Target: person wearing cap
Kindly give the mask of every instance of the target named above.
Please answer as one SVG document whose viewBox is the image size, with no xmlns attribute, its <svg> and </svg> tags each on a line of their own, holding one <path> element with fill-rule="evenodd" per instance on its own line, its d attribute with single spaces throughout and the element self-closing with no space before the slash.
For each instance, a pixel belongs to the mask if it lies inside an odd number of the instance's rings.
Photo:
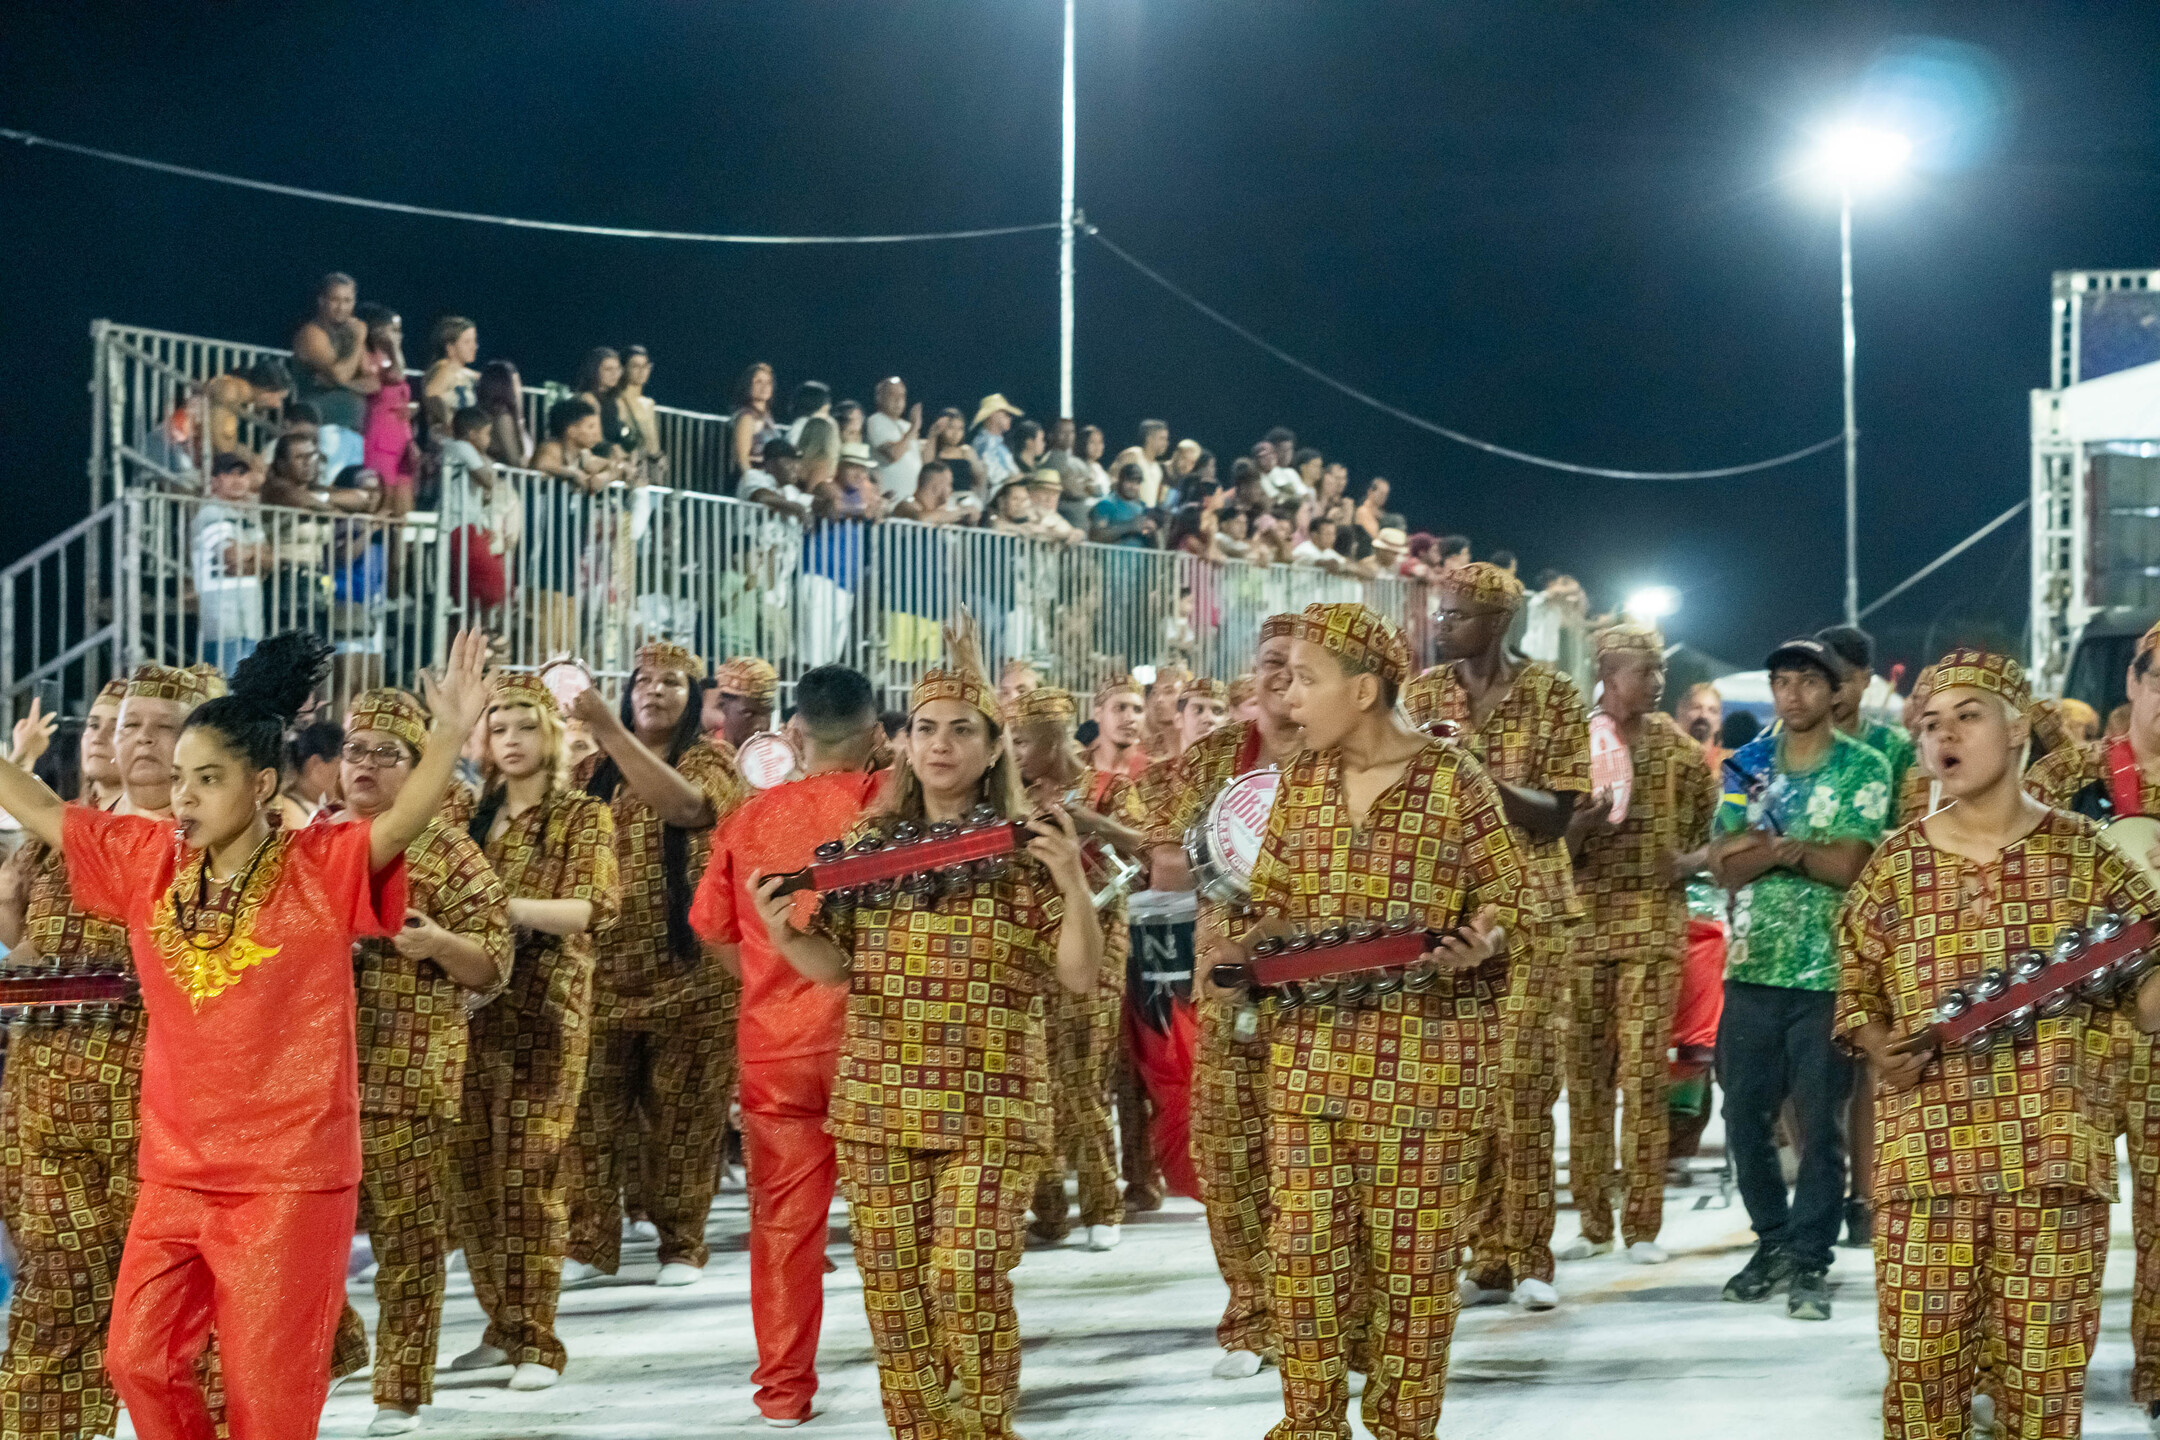
<svg viewBox="0 0 2160 1440">
<path fill-rule="evenodd" d="M 811 983 L 786 963 L 759 916 L 751 876 L 794 871 L 812 863 L 818 845 L 841 838 L 875 797 L 887 773 L 875 766 L 882 739 L 871 682 L 850 668 L 829 665 L 805 672 L 795 685 L 795 724 L 805 775 L 751 797 L 718 827 L 690 915 L 693 929 L 740 974 L 742 997 L 738 1022 L 744 1155 L 751 1175 L 750 1310 L 758 1353 L 755 1405 L 768 1422 L 785 1429 L 808 1419 L 817 1389 L 816 1352 L 822 1323 L 826 1236 L 837 1177 L 835 1141 L 826 1132 L 847 998 L 845 989 Z M 814 891 L 794 895 L 793 922 L 808 924 L 818 902 Z"/>
<path fill-rule="evenodd" d="M 1402 529 L 1394 527 L 1383 527 L 1372 539 L 1373 556 L 1379 574 L 1383 576 L 1406 576 L 1411 573 L 1406 567 L 1409 540 Z"/>
<path fill-rule="evenodd" d="M 703 735 L 700 706 L 691 702 L 705 663 L 676 641 L 654 639 L 639 648 L 619 709 L 611 709 L 595 687 L 579 692 L 571 711 L 590 726 L 602 752 L 577 768 L 574 783 L 611 808 L 623 908 L 596 963 L 588 1076 L 575 1133 L 567 1281 L 619 1270 L 625 1186 L 638 1182 L 646 1215 L 658 1230 L 659 1285 L 694 1284 L 709 1256 L 704 1231 L 717 1178 L 736 1063 L 735 1036 L 740 983 L 700 946 L 689 920 L 690 902 L 702 874 L 713 829 L 750 793 L 731 759 Z"/>
<path fill-rule="evenodd" d="M 1222 683 L 1208 677 L 1190 679 L 1179 691 L 1176 704 L 1176 748 L 1179 755 L 1226 723 L 1228 712 L 1227 690 Z"/>
<path fill-rule="evenodd" d="M 2121 737 L 2060 746 L 2035 762 L 2024 774 L 2024 789 L 2042 803 L 2104 823 L 2122 816 L 2160 816 L 2160 643 L 2160 625 L 2153 626 L 2139 641 L 2126 675 L 2129 728 Z M 2112 1042 L 2120 1084 L 2113 1128 L 2126 1134 L 2131 1170 L 2131 1212 L 2137 1259 L 2129 1327 L 2133 1353 L 2130 1395 L 2160 1421 L 2160 1069 L 2153 1064 L 2153 1042 L 2118 1009 Z M 2143 856 L 2144 873 L 2150 878 L 2160 854 Z M 1949 776 L 1937 782 L 1946 794 L 1950 791 Z"/>
<path fill-rule="evenodd" d="M 1090 1251 L 1107 1251 L 1119 1243 L 1122 1212 L 1111 1105 L 1111 1066 L 1117 1055 L 1131 941 L 1125 892 L 1121 887 L 1097 910 L 1104 933 L 1104 958 L 1096 984 L 1088 994 L 1054 996 L 1048 1018 L 1056 1148 L 1034 1190 L 1030 1236 L 1047 1243 L 1062 1244 L 1072 1230 L 1065 1193 L 1066 1173 L 1076 1175 L 1079 1218 Z M 1135 784 L 1122 771 L 1097 771 L 1082 762 L 1074 737 L 1078 704 L 1062 689 L 1035 687 L 1017 696 L 1010 711 L 1014 752 L 1029 798 L 1037 808 L 1063 807 L 1088 846 L 1089 880 L 1100 891 L 1119 856 L 1137 860 L 1143 853 L 1145 816 Z"/>
<path fill-rule="evenodd" d="M 774 435 L 762 448 L 760 466 L 744 472 L 738 484 L 738 498 L 761 505 L 806 525 L 817 512 L 817 502 L 812 493 L 798 487 L 800 452 L 794 444 L 781 435 Z"/>
<path fill-rule="evenodd" d="M 1001 714 L 1010 715 L 1014 704 L 1025 693 L 1041 687 L 1043 682 L 1041 671 L 1034 663 L 1024 658 L 1014 657 L 1006 660 L 1000 670 L 998 692 Z"/>
<path fill-rule="evenodd" d="M 1613 1249 L 1615 1097 L 1622 1107 L 1619 1154 L 1621 1234 L 1628 1260 L 1657 1265 L 1670 1258 L 1656 1242 L 1662 1223 L 1668 1131 L 1667 1055 L 1675 1020 L 1687 933 L 1686 878 L 1702 867 L 1718 790 L 1700 748 L 1657 708 L 1665 689 L 1664 638 L 1652 627 L 1623 622 L 1599 633 L 1597 654 L 1603 690 L 1599 711 L 1614 724 L 1627 747 L 1632 776 L 1625 817 L 1614 823 L 1608 794 L 1576 814 L 1567 838 L 1577 858 L 1574 881 L 1589 913 L 1572 978 L 1568 1066 L 1570 1186 L 1580 1220 L 1580 1234 L 1557 1258 L 1584 1259 Z"/>
<path fill-rule="evenodd" d="M 1059 511 L 1059 503 L 1064 481 L 1055 469 L 1037 468 L 1028 475 L 1026 483 L 1034 514 L 1033 534 L 1038 538 L 1062 544 L 1080 543 L 1086 539 L 1085 532 L 1066 521 Z"/>
<path fill-rule="evenodd" d="M 128 999 L 63 1024 L 15 1026 L 0 1079 L 10 1233 L 17 1255 L 6 1350 L 0 1361 L 0 1414 L 13 1434 L 20 1416 L 36 1417 L 31 1433 L 84 1437 L 114 1432 L 117 1401 L 103 1362 L 116 1276 L 137 1193 L 137 1138 L 146 1025 L 140 1000 Z M 108 717 L 106 766 L 93 766 L 90 729 L 84 735 L 85 808 L 169 821 L 175 747 L 193 706 L 225 691 L 223 680 L 149 663 L 101 689 L 91 715 Z M 61 850 L 29 837 L 6 862 L 22 898 L 0 914 L 10 969 L 133 971 L 127 927 L 77 905 Z M 87 788 L 100 770 L 116 793 L 100 800 Z"/>
<path fill-rule="evenodd" d="M 1827 1276 L 1843 1214 L 1846 1189 L 1846 1112 L 1853 1067 L 1832 1042 L 1838 971 L 1833 932 L 1839 905 L 1885 830 L 1892 800 L 1887 761 L 1837 728 L 1831 705 L 1850 668 L 1835 648 L 1804 636 L 1778 647 L 1765 660 L 1779 724 L 1730 756 L 1708 864 L 1713 878 L 1731 896 L 1726 991 L 1718 1038 L 1718 1078 L 1725 1091 L 1728 1150 L 1757 1241 L 1756 1254 L 1723 1288 L 1726 1301 L 1756 1302 L 1789 1285 L 1787 1313 L 1797 1320 L 1828 1320 L 1831 1308 Z M 1793 1108 L 1802 1163 L 1789 1201 L 1773 1130 L 1788 1100 Z"/>
<path fill-rule="evenodd" d="M 992 490 L 1018 475 L 1018 467 L 1004 436 L 1014 421 L 1025 413 L 1012 404 L 1000 393 L 993 393 L 982 399 L 972 423 L 973 435 L 970 443 L 980 460 L 983 472 L 980 478 L 985 487 Z"/>
<path fill-rule="evenodd" d="M 1225 1354 L 1214 1367 L 1216 1378 L 1237 1379 L 1256 1374 L 1267 1356 L 1279 1353 L 1267 1309 L 1272 1275 L 1267 1236 L 1273 1213 L 1267 1154 L 1268 1011 L 1196 985 L 1193 1002 L 1197 1025 L 1191 1089 L 1191 1152 L 1214 1252 L 1230 1297 L 1215 1333 Z M 1301 617 L 1285 613 L 1268 617 L 1259 628 L 1253 672 L 1239 681 L 1256 697 L 1257 714 L 1225 724 L 1196 739 L 1175 762 L 1166 792 L 1149 808 L 1147 837 L 1156 886 L 1194 885 L 1182 842 L 1231 780 L 1260 768 L 1285 765 L 1299 752 L 1301 731 L 1289 711 L 1291 641 Z M 1203 954 L 1224 934 L 1236 907 L 1205 897 L 1198 902 L 1194 949 Z"/>
<path fill-rule="evenodd" d="M 418 1407 L 432 1402 L 449 1245 L 448 1143 L 461 1099 L 468 1044 L 467 1013 L 497 997 L 509 982 L 513 957 L 507 891 L 466 829 L 438 816 L 431 819 L 405 851 L 408 891 L 404 927 L 393 939 L 364 939 L 355 945 L 360 1077 L 362 1211 L 377 1265 L 374 1287 L 379 1309 L 372 1385 L 378 1413 L 370 1435 L 402 1434 L 419 1428 Z M 402 691 L 377 688 L 355 698 L 347 711 L 341 760 L 342 803 L 316 816 L 316 825 L 371 821 L 394 805 L 426 744 L 428 718 L 418 699 Z M 348 1301 L 341 1322 L 335 1373 L 367 1364 L 367 1337 L 360 1318 Z"/>
<path fill-rule="evenodd" d="M 1514 574 L 1480 562 L 1437 576 L 1435 630 L 1439 661 L 1404 688 L 1404 710 L 1415 726 L 1445 725 L 1494 780 L 1535 895 L 1525 932 L 1512 950 L 1499 1056 L 1500 1094 L 1483 1119 L 1487 1133 L 1471 1229 L 1473 1254 L 1461 1281 L 1466 1304 L 1513 1302 L 1527 1310 L 1549 1309 L 1557 1303 L 1551 1242 L 1556 1216 L 1553 1113 L 1565 1073 L 1559 1041 L 1582 909 L 1564 836 L 1574 813 L 1590 799 L 1588 722 L 1580 694 L 1571 678 L 1547 663 L 1510 654 L 1505 637 L 1525 594 Z"/>
<path fill-rule="evenodd" d="M 2087 1363 L 2097 1343 L 2114 1171 L 2120 1051 L 2110 1031 L 2128 1023 L 2145 1035 L 2160 1028 L 2160 973 L 2118 998 L 2119 1019 L 2082 1002 L 2055 1013 L 2044 1003 L 2033 1031 L 1990 1047 L 1937 1045 L 1928 1033 L 1944 997 L 2092 922 L 2097 915 L 2154 916 L 2160 897 L 2135 862 L 2110 848 L 2091 819 L 2033 798 L 2019 787 L 2033 698 L 2017 661 L 1966 648 L 1944 655 L 1918 723 L 1924 760 L 1954 803 L 1893 834 L 1858 873 L 1836 923 L 1835 1035 L 1869 1059 L 1877 1082 L 1872 1113 L 1880 1144 L 1872 1188 L 1880 1344 L 1891 1369 L 1882 1400 L 1885 1436 L 1966 1435 L 1978 1389 L 1985 1387 L 2006 1436 L 2078 1435 Z"/>
<path fill-rule="evenodd" d="M 1055 990 L 1084 995 L 1096 986 L 1104 945 L 1074 824 L 1058 807 L 1032 819 L 969 621 L 948 634 L 948 665 L 925 673 L 910 693 L 910 745 L 876 811 L 850 827 L 849 846 L 964 821 L 979 807 L 1024 826 L 1025 842 L 998 874 L 971 870 L 924 896 L 907 887 L 861 896 L 853 906 L 822 905 L 808 931 L 797 928 L 781 874 L 752 873 L 760 919 L 782 956 L 807 980 L 846 988 L 846 1011 L 830 1117 L 888 1426 L 896 1437 L 1011 1436 L 1018 1403 L 1021 1344 L 1009 1273 L 1022 1254 L 1026 1206 L 1054 1138 L 1045 1009 Z"/>
<path fill-rule="evenodd" d="M 568 1227 L 568 1146 L 586 1081 L 597 935 L 611 926 L 621 903 L 612 814 L 602 801 L 570 787 L 558 701 L 534 673 L 496 675 L 486 715 L 480 791 L 454 793 L 444 813 L 477 843 L 505 889 L 515 949 L 510 988 L 470 1020 L 467 1064 L 452 1144 L 452 1243 L 465 1251 L 476 1299 L 489 1321 L 479 1345 L 450 1361 L 453 1372 L 512 1366 L 511 1389 L 546 1389 L 559 1379 L 568 1355 L 554 1328 Z"/>
<path fill-rule="evenodd" d="M 770 729 L 778 691 L 778 674 L 768 662 L 757 656 L 737 655 L 718 667 L 706 691 L 701 711 L 701 726 L 708 738 L 731 757 L 751 736 Z"/>
<path fill-rule="evenodd" d="M 1146 753 L 1141 747 L 1142 731 L 1146 710 L 1143 686 L 1129 672 L 1105 679 L 1094 692 L 1091 710 L 1098 732 L 1087 761 L 1097 771 L 1118 771 L 1135 776 L 1147 765 Z"/>
<path fill-rule="evenodd" d="M 877 484 L 875 459 L 867 445 L 857 440 L 840 446 L 836 475 L 832 483 L 834 514 L 843 519 L 877 520 L 883 518 L 889 501 Z"/>
<path fill-rule="evenodd" d="M 1818 631 L 1815 637 L 1836 650 L 1849 669 L 1833 700 L 1833 720 L 1841 731 L 1882 754 L 1890 768 L 1893 795 L 1899 793 L 1917 750 L 1911 737 L 1899 727 L 1864 717 L 1862 710 L 1866 693 L 1874 678 L 1875 647 L 1873 637 L 1860 627 L 1838 625 Z"/>
<path fill-rule="evenodd" d="M 1288 702 L 1306 747 L 1285 767 L 1252 880 L 1251 906 L 1261 915 L 1308 933 L 1347 923 L 1409 923 L 1441 936 L 1422 958 L 1432 982 L 1345 1004 L 1332 1001 L 1273 1010 L 1267 1083 L 1268 1147 L 1275 1206 L 1270 1235 L 1272 1320 L 1281 1351 L 1286 1436 L 1346 1436 L 1351 1336 L 1370 1319 L 1363 1418 L 1373 1434 L 1427 1440 L 1437 1432 L 1458 1299 L 1453 1268 L 1465 1241 L 1482 1110 L 1489 1102 L 1512 937 L 1535 898 L 1496 786 L 1464 750 L 1405 727 L 1395 708 L 1410 665 L 1401 632 L 1361 604 L 1308 605 L 1291 644 Z M 1202 961 L 1202 982 L 1212 988 L 1213 965 L 1250 963 L 1252 933 L 1220 939 Z"/>
</svg>

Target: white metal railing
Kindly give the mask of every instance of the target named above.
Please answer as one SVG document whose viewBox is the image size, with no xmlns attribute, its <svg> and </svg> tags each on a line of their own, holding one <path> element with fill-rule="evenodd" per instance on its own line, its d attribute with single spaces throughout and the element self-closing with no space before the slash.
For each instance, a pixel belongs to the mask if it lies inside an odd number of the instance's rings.
<svg viewBox="0 0 2160 1440">
<path fill-rule="evenodd" d="M 200 381 L 285 351 L 98 323 L 92 476 L 102 501 L 91 517 L 0 574 L 0 627 L 10 639 L 0 666 L 0 706 L 16 715 L 42 685 L 72 709 L 108 676 L 140 660 L 233 663 L 245 631 L 311 628 L 337 646 L 336 699 L 365 684 L 413 685 L 457 625 L 480 624 L 499 637 L 505 662 L 522 667 L 576 654 L 612 687 L 645 637 L 667 635 L 712 658 L 755 653 L 773 662 L 787 686 L 807 667 L 836 660 L 863 670 L 896 705 L 922 670 L 942 658 L 940 625 L 963 603 L 980 618 L 988 663 L 1025 656 L 1053 682 L 1087 695 L 1104 676 L 1175 657 L 1225 680 L 1248 664 L 1261 619 L 1317 601 L 1361 600 L 1408 628 L 1415 656 L 1427 653 L 1430 603 L 1422 587 L 1392 577 L 1365 581 L 1304 567 L 1225 564 L 1139 547 L 1052 543 L 975 528 L 841 521 L 809 525 L 690 485 L 615 486 L 596 494 L 537 472 L 499 468 L 494 538 L 451 535 L 436 513 L 390 518 L 243 506 L 256 569 L 232 575 L 201 553 L 203 499 L 191 494 L 201 455 L 158 442 L 166 420 Z M 721 474 L 727 453 L 724 418 L 663 409 L 663 447 Z M 475 580 L 466 545 L 500 561 L 502 597 Z"/>
<path fill-rule="evenodd" d="M 292 363 L 289 350 L 121 325 L 98 319 L 90 327 L 95 355 L 91 471 L 93 506 L 104 503 L 132 483 L 173 483 L 201 470 L 200 448 L 176 447 L 165 438 L 170 418 L 200 383 L 273 357 Z M 727 490 L 728 421 L 725 416 L 656 404 L 660 448 L 668 457 L 668 480 L 677 487 L 717 494 Z M 567 393 L 567 387 L 529 380 L 524 389 L 527 426 L 537 442 L 543 435 L 547 395 Z M 271 435 L 249 417 L 242 416 L 243 440 L 255 448 L 266 448 Z M 208 416 L 198 416 L 192 430 L 199 447 Z"/>
</svg>

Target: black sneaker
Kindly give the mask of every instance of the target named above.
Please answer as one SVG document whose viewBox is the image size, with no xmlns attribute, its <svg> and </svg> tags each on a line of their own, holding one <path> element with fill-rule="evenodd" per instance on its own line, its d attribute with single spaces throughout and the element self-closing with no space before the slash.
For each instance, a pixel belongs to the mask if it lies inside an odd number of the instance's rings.
<svg viewBox="0 0 2160 1440">
<path fill-rule="evenodd" d="M 1841 1243 L 1841 1248 L 1866 1249 L 1872 1247 L 1872 1209 L 1868 1201 L 1856 1198 L 1847 1200 L 1845 1211 L 1845 1237 Z"/>
<path fill-rule="evenodd" d="M 1791 1277 L 1787 1311 L 1790 1318 L 1812 1321 L 1825 1321 L 1831 1318 L 1831 1300 L 1826 1271 L 1821 1269 L 1796 1269 Z"/>
<path fill-rule="evenodd" d="M 1722 1291 L 1722 1298 L 1728 1302 L 1753 1303 L 1766 1299 L 1793 1274 L 1793 1262 L 1783 1251 L 1769 1246 L 1760 1246 L 1747 1265 L 1727 1282 Z"/>
</svg>

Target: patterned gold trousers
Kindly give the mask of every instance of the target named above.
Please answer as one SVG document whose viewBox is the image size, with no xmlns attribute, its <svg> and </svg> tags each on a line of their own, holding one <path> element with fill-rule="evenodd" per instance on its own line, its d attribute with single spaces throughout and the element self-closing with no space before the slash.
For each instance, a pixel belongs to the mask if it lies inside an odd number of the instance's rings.
<svg viewBox="0 0 2160 1440">
<path fill-rule="evenodd" d="M 445 1290 L 450 1220 L 449 1158 L 446 1129 L 431 1117 L 362 1116 L 363 1167 L 358 1222 L 368 1232 L 377 1267 L 374 1285 L 379 1312 L 372 1383 L 375 1404 L 411 1411 L 431 1402 Z M 341 1317 L 331 1373 L 349 1374 L 367 1364 L 368 1352 L 363 1322 L 348 1302 Z"/>
<path fill-rule="evenodd" d="M 1080 1225 L 1119 1225 L 1122 1213 L 1111 1102 L 1111 1072 L 1118 1048 L 1124 976 L 1121 968 L 1114 979 L 1084 997 L 1060 991 L 1052 998 L 1047 1029 L 1054 1113 L 1055 1149 L 1037 1183 L 1031 1206 L 1035 1218 L 1029 1232 L 1045 1240 L 1061 1241 L 1072 1231 L 1064 1184 L 1067 1172 L 1077 1173 Z"/>
<path fill-rule="evenodd" d="M 1553 1114 L 1564 1080 L 1562 1028 L 1572 962 L 1546 937 L 1534 937 L 1531 956 L 1510 966 L 1510 990 L 1503 1003 L 1500 1030 L 1498 1092 L 1485 1110 L 1483 1154 L 1469 1238 L 1472 1254 L 1467 1273 L 1483 1288 L 1509 1290 L 1527 1278 L 1550 1282 L 1555 1271 L 1551 1243 L 1556 1215 L 1554 1156 L 1556 1133 Z"/>
<path fill-rule="evenodd" d="M 569 1255 L 611 1274 L 619 1268 L 624 1192 L 630 1189 L 659 1233 L 658 1259 L 701 1267 L 707 1262 L 706 1225 L 717 1179 L 737 1061 L 736 1034 L 737 993 L 732 990 L 699 1002 L 667 1006 L 644 1018 L 595 1020 L 587 1082 L 574 1135 Z"/>
<path fill-rule="evenodd" d="M 1286 1418 L 1270 1432 L 1270 1440 L 1347 1440 L 1347 1378 L 1357 1331 L 1370 1305 L 1370 1362 L 1361 1405 L 1362 1418 L 1376 1440 L 1429 1440 L 1436 1432 L 1444 1394 L 1447 1356 L 1459 1308 L 1454 1276 L 1481 1146 L 1472 1132 L 1410 1131 L 1384 1126 L 1276 1115 L 1270 1118 L 1269 1157 L 1276 1207 L 1268 1241 L 1273 1263 L 1271 1310 L 1280 1346 Z"/>
<path fill-rule="evenodd" d="M 1619 1181 L 1622 1236 L 1626 1244 L 1656 1240 L 1661 1227 L 1668 1135 L 1669 1048 L 1681 973 L 1679 958 L 1578 963 L 1572 974 L 1571 1022 L 1567 1046 L 1570 1182 L 1584 1237 L 1601 1244 L 1613 1239 L 1616 1094 L 1620 1108 Z"/>
<path fill-rule="evenodd" d="M 20 1256 L 0 1377 L 0 1435 L 10 1440 L 73 1440 L 114 1431 L 117 1401 L 104 1367 L 106 1339 L 123 1246 L 138 1193 L 136 1154 L 143 1025 L 134 1019 L 14 1028 L 0 1096 L 7 1223 Z"/>
<path fill-rule="evenodd" d="M 2051 1189 L 2001 1195 L 1884 1202 L 1876 1207 L 1874 1244 L 1882 1348 L 1891 1368 L 1883 1399 L 1887 1440 L 1946 1440 L 1967 1435 L 1970 1407 L 1986 1348 L 1990 1371 L 1986 1388 L 1995 1397 L 2004 1435 L 2014 1440 L 2054 1440 L 2079 1434 L 2086 1369 L 2098 1333 L 2101 1276 L 2108 1245 L 2108 1203 L 2090 1196 Z"/>
<path fill-rule="evenodd" d="M 490 1321 L 483 1342 L 506 1351 L 511 1363 L 537 1363 L 562 1371 L 568 1355 L 553 1330 L 568 1232 L 567 1147 L 585 1082 L 589 1029 L 581 1016 L 568 1025 L 523 1013 L 501 1000 L 474 1015 L 459 1121 L 452 1128 L 453 1241 L 464 1248 L 477 1299 Z"/>
<path fill-rule="evenodd" d="M 1200 1000 L 1193 1094 L 1192 1150 L 1215 1256 L 1230 1295 L 1216 1334 L 1224 1350 L 1272 1353 L 1277 1349 L 1267 1308 L 1272 1273 L 1267 1233 L 1274 1209 L 1269 1189 L 1266 1106 L 1268 1046 L 1264 1037 L 1239 1042 L 1234 1029 L 1239 1006 L 1230 1000 Z"/>
<path fill-rule="evenodd" d="M 2155 1062 L 2152 1038 L 2136 1031 L 2127 1006 L 2118 1008 L 2115 1026 L 2116 1056 L 2123 1086 L 2122 1123 L 2127 1138 L 2132 1225 L 2136 1258 L 2129 1327 L 2134 1357 L 2130 1381 L 2132 1398 L 2144 1405 L 2160 1399 L 2160 1065 Z"/>
<path fill-rule="evenodd" d="M 842 1140 L 837 1144 L 841 1184 L 850 1204 L 850 1226 L 877 1363 L 885 1416 L 894 1440 L 1010 1440 L 1018 1395 L 1020 1339 L 1009 1274 L 1022 1252 L 1024 1215 L 1042 1156 L 1014 1152 L 999 1142 L 973 1141 L 955 1151 L 914 1150 Z M 956 1380 L 959 1398 L 947 1395 Z"/>
</svg>

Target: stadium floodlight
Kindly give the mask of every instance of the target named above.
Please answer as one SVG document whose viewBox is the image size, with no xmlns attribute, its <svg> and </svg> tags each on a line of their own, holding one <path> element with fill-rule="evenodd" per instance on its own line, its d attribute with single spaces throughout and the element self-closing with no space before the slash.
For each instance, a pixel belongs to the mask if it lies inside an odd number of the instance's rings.
<svg viewBox="0 0 2160 1440">
<path fill-rule="evenodd" d="M 1655 585 L 1636 590 L 1627 597 L 1623 608 L 1628 615 L 1637 620 L 1652 623 L 1678 612 L 1681 603 L 1679 593 L 1671 586 Z"/>
<path fill-rule="evenodd" d="M 1914 150 L 1910 138 L 1896 131 L 1857 124 L 1842 124 L 1822 133 L 1816 145 L 1813 168 L 1836 183 L 1847 193 L 1886 184 L 1903 172 Z"/>
</svg>

